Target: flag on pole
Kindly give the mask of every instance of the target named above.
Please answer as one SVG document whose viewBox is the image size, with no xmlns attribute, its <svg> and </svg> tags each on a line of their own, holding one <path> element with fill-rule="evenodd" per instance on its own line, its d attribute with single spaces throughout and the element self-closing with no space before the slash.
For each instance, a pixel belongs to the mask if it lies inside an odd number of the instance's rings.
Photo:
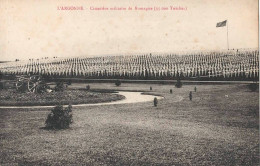
<svg viewBox="0 0 260 166">
<path fill-rule="evenodd" d="M 226 26 L 227 20 L 217 23 L 216 27 L 221 27 Z"/>
</svg>

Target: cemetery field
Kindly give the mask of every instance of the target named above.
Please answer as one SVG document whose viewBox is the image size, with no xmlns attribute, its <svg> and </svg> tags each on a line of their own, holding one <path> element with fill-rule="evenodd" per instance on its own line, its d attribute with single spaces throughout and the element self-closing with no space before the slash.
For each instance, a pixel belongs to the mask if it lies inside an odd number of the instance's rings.
<svg viewBox="0 0 260 166">
<path fill-rule="evenodd" d="M 148 84 L 123 84 L 117 88 L 113 83 L 89 84 L 91 89 L 143 91 L 147 93 L 164 96 L 164 99 L 158 101 L 158 106 L 154 107 L 152 102 L 97 106 L 73 107 L 73 123 L 68 130 L 44 130 L 44 123 L 51 108 L 31 109 L 0 109 L 0 165 L 97 165 L 221 165 L 259 165 L 259 91 L 251 92 L 245 84 L 205 85 L 184 85 L 180 88 L 176 88 L 172 85 Z M 68 88 L 72 89 L 86 87 L 86 84 L 73 84 Z M 192 102 L 188 97 L 192 90 Z M 195 86 L 198 92 L 193 92 Z M 171 88 L 173 93 L 169 94 Z"/>
</svg>

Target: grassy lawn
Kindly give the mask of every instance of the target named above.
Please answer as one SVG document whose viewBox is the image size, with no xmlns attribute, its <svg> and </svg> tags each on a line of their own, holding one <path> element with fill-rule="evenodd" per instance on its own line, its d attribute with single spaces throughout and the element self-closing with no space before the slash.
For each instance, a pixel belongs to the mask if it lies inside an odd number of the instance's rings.
<svg viewBox="0 0 260 166">
<path fill-rule="evenodd" d="M 159 100 L 158 107 L 153 107 L 153 102 L 118 105 L 94 106 L 82 107 L 73 109 L 73 123 L 70 129 L 57 131 L 41 129 L 50 110 L 46 109 L 0 109 L 0 158 L 1 164 L 40 165 L 208 165 L 259 165 L 259 92 L 250 92 L 245 85 L 197 85 L 197 92 L 194 92 L 194 85 L 184 85 L 181 89 L 177 89 L 172 85 L 122 84 L 119 88 L 112 84 L 90 84 L 91 89 L 137 90 L 150 92 L 150 86 L 153 88 L 152 93 L 164 96 L 164 100 Z M 72 84 L 71 88 L 85 87 L 86 84 Z M 193 91 L 193 101 L 189 100 L 189 91 Z M 168 93 L 173 88 L 173 94 Z"/>
<path fill-rule="evenodd" d="M 52 92 L 50 93 L 46 92 L 41 94 L 26 92 L 28 93 L 20 93 L 13 89 L 7 89 L 9 90 L 4 90 L 0 91 L 0 106 L 37 106 L 42 105 L 53 106 L 58 104 L 61 103 L 65 105 L 72 104 L 85 104 L 94 103 L 107 102 L 119 100 L 124 99 L 124 96 L 119 95 L 117 94 L 105 93 L 93 92 L 82 89 L 78 90 L 79 89 L 69 89 L 64 91 L 56 92 Z"/>
</svg>

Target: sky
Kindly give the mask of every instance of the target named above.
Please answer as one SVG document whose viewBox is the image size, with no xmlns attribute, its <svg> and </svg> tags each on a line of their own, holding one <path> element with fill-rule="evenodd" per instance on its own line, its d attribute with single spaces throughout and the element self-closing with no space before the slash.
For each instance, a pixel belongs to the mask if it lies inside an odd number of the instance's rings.
<svg viewBox="0 0 260 166">
<path fill-rule="evenodd" d="M 182 51 L 201 50 L 214 50 L 227 49 L 227 32 L 228 30 L 229 48 L 258 48 L 258 0 L 217 0 L 213 1 L 205 0 L 148 0 L 103 0 L 22 0 L 0 0 L 0 61 L 58 56 L 59 57 L 73 57 L 84 56 L 89 57 L 101 55 L 141 54 L 144 53 L 166 53 Z M 132 7 L 132 10 L 120 11 L 111 11 L 89 10 L 93 7 L 105 7 L 109 8 L 114 7 Z M 135 10 L 135 7 L 151 7 L 168 8 L 168 10 L 152 11 L 147 11 Z M 85 10 L 57 10 L 63 6 L 82 6 Z M 228 26 L 216 28 L 216 24 L 227 19 Z M 179 11 L 170 10 L 170 6 L 178 7 L 182 7 L 188 10 Z"/>
</svg>

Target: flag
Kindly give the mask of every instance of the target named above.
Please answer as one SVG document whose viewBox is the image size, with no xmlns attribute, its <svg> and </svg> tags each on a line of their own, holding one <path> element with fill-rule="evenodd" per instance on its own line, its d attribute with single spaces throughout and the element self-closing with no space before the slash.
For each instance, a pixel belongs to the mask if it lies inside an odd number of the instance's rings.
<svg viewBox="0 0 260 166">
<path fill-rule="evenodd" d="M 216 27 L 221 27 L 226 26 L 227 20 L 217 23 Z"/>
</svg>

